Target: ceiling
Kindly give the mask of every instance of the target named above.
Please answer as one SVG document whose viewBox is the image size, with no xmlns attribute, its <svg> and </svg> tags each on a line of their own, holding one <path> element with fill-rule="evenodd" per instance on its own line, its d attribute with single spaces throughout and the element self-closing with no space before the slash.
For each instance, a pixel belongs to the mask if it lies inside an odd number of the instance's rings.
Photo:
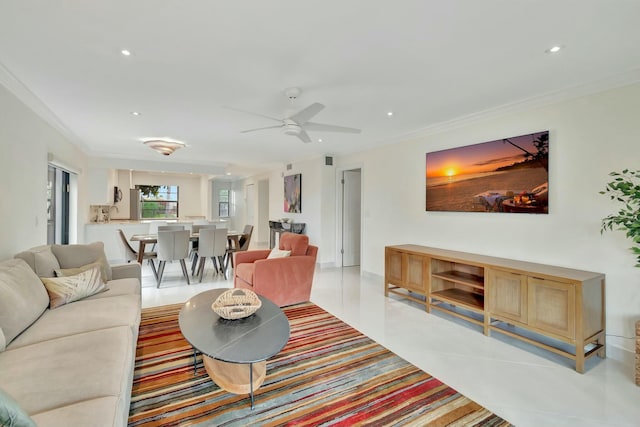
<svg viewBox="0 0 640 427">
<path fill-rule="evenodd" d="M 601 85 L 628 80 L 640 71 L 640 0 L 406 0 L 391 2 L 364 0 L 281 1 L 145 0 L 76 1 L 46 0 L 0 1 L 0 81 L 30 105 L 36 100 L 44 117 L 92 157 L 216 165 L 235 174 L 248 174 L 275 168 L 301 159 L 357 151 L 393 141 L 436 125 L 533 98 L 566 92 L 582 85 Z M 363 129 L 361 134 L 308 132 L 314 142 L 306 144 L 276 129 L 244 134 L 242 130 L 278 124 L 264 118 L 222 108 L 226 106 L 281 118 L 317 101 L 327 106 L 312 121 Z M 184 142 L 189 146 L 166 158 L 142 145 L 142 139 L 166 137 Z M 293 103 L 282 93 L 293 85 L 303 91 Z M 545 52 L 555 44 L 564 47 L 556 54 Z M 121 55 L 123 48 L 132 52 L 130 56 Z"/>
</svg>

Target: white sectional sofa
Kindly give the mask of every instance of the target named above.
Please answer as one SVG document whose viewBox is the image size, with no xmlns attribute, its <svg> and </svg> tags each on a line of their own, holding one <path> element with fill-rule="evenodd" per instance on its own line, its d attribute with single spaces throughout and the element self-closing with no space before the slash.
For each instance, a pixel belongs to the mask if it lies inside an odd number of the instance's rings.
<svg viewBox="0 0 640 427">
<path fill-rule="evenodd" d="M 39 426 L 126 426 L 129 408 L 141 307 L 140 292 L 140 264 L 108 266 L 101 242 L 87 245 L 42 246 L 17 254 L 14 259 L 0 262 L 0 389 L 15 403 Z M 102 274 L 107 276 L 108 290 L 49 310 L 49 295 L 40 277 L 53 277 L 55 270 L 80 267 L 97 261 L 102 265 Z M 5 416 L 10 417 L 12 408 L 5 402 Z M 3 410 L 0 393 L 0 417 Z"/>
</svg>

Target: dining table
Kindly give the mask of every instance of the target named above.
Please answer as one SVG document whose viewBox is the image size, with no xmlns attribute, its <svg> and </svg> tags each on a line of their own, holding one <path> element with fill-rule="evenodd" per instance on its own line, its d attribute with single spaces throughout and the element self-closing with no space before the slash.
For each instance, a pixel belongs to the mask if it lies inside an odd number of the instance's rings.
<svg viewBox="0 0 640 427">
<path fill-rule="evenodd" d="M 135 241 L 139 242 L 139 247 L 138 251 L 137 258 L 138 263 L 142 264 L 146 245 L 151 244 L 156 244 L 158 240 L 158 234 L 133 234 L 130 239 L 130 241 Z M 229 246 L 233 248 L 239 248 L 240 244 L 239 241 L 242 234 L 241 232 L 231 230 L 227 232 L 227 237 L 229 244 Z M 193 242 L 198 241 L 199 233 L 192 233 L 189 240 Z"/>
</svg>

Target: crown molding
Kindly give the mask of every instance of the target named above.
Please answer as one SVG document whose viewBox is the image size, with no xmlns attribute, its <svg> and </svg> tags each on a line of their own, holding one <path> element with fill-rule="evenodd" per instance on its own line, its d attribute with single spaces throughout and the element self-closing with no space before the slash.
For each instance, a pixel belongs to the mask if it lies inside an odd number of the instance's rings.
<svg viewBox="0 0 640 427">
<path fill-rule="evenodd" d="M 87 154 L 90 148 L 62 122 L 45 103 L 32 92 L 0 61 L 0 83 L 30 109 L 71 143 L 75 145 Z"/>
<path fill-rule="evenodd" d="M 543 107 L 583 97 L 630 85 L 640 82 L 640 68 L 632 70 L 595 81 L 536 96 L 506 104 L 460 117 L 430 125 L 418 130 L 395 137 L 388 143 L 394 143 L 430 136 L 470 125 L 479 122 L 488 120 L 502 116 Z"/>
</svg>

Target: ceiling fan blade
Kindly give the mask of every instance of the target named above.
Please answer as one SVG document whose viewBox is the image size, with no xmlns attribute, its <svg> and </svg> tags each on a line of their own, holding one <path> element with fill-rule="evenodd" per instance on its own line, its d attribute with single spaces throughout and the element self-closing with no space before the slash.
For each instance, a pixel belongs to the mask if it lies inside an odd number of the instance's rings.
<svg viewBox="0 0 640 427">
<path fill-rule="evenodd" d="M 326 107 L 322 104 L 318 103 L 314 103 L 300 111 L 289 117 L 290 120 L 292 120 L 301 125 L 305 123 L 318 113 Z"/>
<path fill-rule="evenodd" d="M 310 122 L 304 124 L 305 130 L 312 131 L 322 131 L 333 132 L 354 133 L 361 133 L 360 129 L 332 125 Z"/>
<path fill-rule="evenodd" d="M 305 131 L 301 129 L 300 133 L 297 135 L 299 139 L 303 141 L 304 143 L 308 143 L 312 142 L 310 137 L 309 136 Z"/>
<path fill-rule="evenodd" d="M 246 130 L 241 131 L 240 133 L 245 133 L 257 131 L 269 129 L 280 128 L 283 126 L 281 125 L 274 125 L 276 126 L 272 126 L 257 128 Z"/>
<path fill-rule="evenodd" d="M 229 110 L 243 113 L 261 117 L 268 119 L 273 120 L 280 122 L 282 122 L 282 119 L 280 119 L 272 117 L 257 113 L 247 111 L 227 106 L 223 106 L 221 107 Z"/>
</svg>

